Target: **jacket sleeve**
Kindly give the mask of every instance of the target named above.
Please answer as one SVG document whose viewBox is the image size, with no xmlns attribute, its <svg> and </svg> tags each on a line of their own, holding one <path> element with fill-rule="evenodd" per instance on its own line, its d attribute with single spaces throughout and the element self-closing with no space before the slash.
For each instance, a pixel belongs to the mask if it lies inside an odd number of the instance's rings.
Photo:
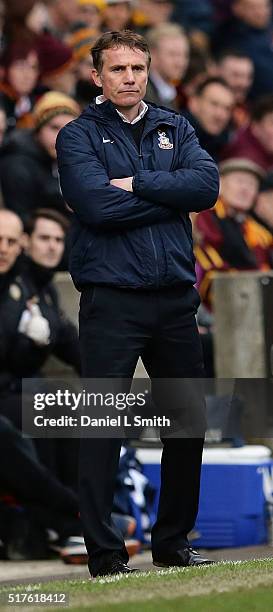
<svg viewBox="0 0 273 612">
<path fill-rule="evenodd" d="M 133 228 L 138 226 L 147 225 L 170 219 L 174 216 L 166 206 L 148 201 L 131 193 L 111 185 L 106 171 L 94 149 L 89 136 L 79 124 L 72 123 L 59 132 L 56 145 L 61 187 L 64 199 L 78 216 L 81 222 L 99 229 Z"/>
<path fill-rule="evenodd" d="M 193 128 L 185 118 L 181 118 L 181 123 L 179 127 L 179 137 L 177 143 L 179 150 L 178 168 L 173 171 L 157 171 L 141 170 L 135 175 L 134 182 L 134 193 L 140 197 L 177 210 L 181 212 L 199 212 L 213 206 L 217 200 L 219 189 L 219 176 L 217 166 L 207 152 L 201 148 Z"/>
</svg>

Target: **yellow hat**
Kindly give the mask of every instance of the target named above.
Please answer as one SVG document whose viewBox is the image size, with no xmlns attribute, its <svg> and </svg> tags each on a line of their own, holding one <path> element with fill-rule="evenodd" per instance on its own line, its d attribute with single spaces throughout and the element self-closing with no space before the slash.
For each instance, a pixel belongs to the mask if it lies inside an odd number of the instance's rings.
<svg viewBox="0 0 273 612">
<path fill-rule="evenodd" d="M 94 29 L 86 27 L 81 27 L 67 37 L 66 42 L 72 49 L 73 53 L 73 56 L 76 61 L 80 61 L 84 59 L 88 56 L 90 56 L 90 51 L 95 42 L 99 36 L 98 31 Z"/>
<path fill-rule="evenodd" d="M 65 114 L 75 117 L 79 116 L 80 112 L 80 108 L 73 98 L 57 91 L 51 91 L 44 94 L 38 101 L 33 108 L 34 123 L 34 127 L 37 131 L 53 118 L 58 115 Z"/>
<path fill-rule="evenodd" d="M 104 0 L 78 0 L 78 5 L 82 6 L 89 5 L 94 5 L 99 11 L 103 11 L 104 7 L 105 9 L 105 4 Z"/>
</svg>

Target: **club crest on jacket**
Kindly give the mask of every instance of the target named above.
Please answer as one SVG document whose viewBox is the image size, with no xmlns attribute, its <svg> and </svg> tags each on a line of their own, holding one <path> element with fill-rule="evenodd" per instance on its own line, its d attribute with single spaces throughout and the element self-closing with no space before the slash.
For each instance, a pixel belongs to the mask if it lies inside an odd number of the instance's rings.
<svg viewBox="0 0 273 612">
<path fill-rule="evenodd" d="M 158 146 L 163 149 L 173 149 L 173 145 L 169 140 L 169 139 L 166 135 L 166 133 L 158 130 L 158 136 L 159 134 L 158 141 L 159 141 Z"/>
</svg>

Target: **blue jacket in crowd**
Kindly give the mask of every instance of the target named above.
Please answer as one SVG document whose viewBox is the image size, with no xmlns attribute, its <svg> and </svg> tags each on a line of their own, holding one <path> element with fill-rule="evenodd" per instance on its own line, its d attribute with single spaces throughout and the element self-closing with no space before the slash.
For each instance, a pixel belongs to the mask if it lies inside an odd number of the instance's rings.
<svg viewBox="0 0 273 612">
<path fill-rule="evenodd" d="M 80 289 L 86 285 L 95 284 L 132 288 L 154 288 L 186 283 L 195 284 L 195 264 L 192 247 L 191 223 L 188 212 L 201 211 L 214 205 L 218 195 L 219 178 L 216 164 L 200 146 L 192 127 L 181 115 L 150 105 L 147 112 L 140 150 L 124 129 L 124 124 L 111 102 L 108 100 L 101 104 L 92 104 L 76 119 L 62 129 L 57 138 L 57 150 L 61 187 L 64 198 L 75 214 L 71 238 L 70 271 L 76 287 Z M 109 181 L 114 178 L 122 178 L 134 175 L 134 192 L 131 193 L 111 185 Z"/>
</svg>

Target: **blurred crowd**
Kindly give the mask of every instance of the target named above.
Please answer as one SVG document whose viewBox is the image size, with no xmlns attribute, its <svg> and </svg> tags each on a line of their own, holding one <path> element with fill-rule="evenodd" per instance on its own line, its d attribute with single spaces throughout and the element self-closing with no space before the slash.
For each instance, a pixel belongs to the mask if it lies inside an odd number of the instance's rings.
<svg viewBox="0 0 273 612">
<path fill-rule="evenodd" d="M 36 0 L 0 0 L 0 348 L 0 536 L 5 556 L 11 559 L 36 558 L 47 555 L 49 539 L 53 548 L 60 550 L 64 559 L 81 560 L 85 555 L 78 512 L 77 483 L 77 440 L 28 440 L 21 435 L 21 377 L 38 377 L 49 356 L 54 355 L 74 368 L 76 374 L 80 374 L 80 359 L 76 327 L 63 314 L 53 282 L 55 271 L 68 269 L 67 244 L 71 213 L 60 192 L 56 160 L 55 143 L 59 130 L 78 115 L 101 92 L 91 80 L 92 61 L 90 50 L 101 32 L 112 30 L 132 29 L 145 36 L 151 49 L 152 61 L 145 100 L 183 114 L 195 128 L 200 143 L 218 163 L 221 179 L 219 198 L 215 207 L 192 217 L 196 262 L 197 284 L 202 300 L 198 320 L 203 343 L 207 376 L 214 376 L 213 344 L 212 340 L 214 313 L 212 283 L 215 273 L 245 270 L 270 270 L 273 266 L 273 4 L 270 0 Z M 147 527 L 152 519 L 149 504 L 152 493 L 132 452 L 125 448 L 119 475 L 115 517 L 127 538 L 134 535 L 145 541 L 143 523 Z M 132 493 L 136 488 L 141 499 L 140 519 Z"/>
</svg>

